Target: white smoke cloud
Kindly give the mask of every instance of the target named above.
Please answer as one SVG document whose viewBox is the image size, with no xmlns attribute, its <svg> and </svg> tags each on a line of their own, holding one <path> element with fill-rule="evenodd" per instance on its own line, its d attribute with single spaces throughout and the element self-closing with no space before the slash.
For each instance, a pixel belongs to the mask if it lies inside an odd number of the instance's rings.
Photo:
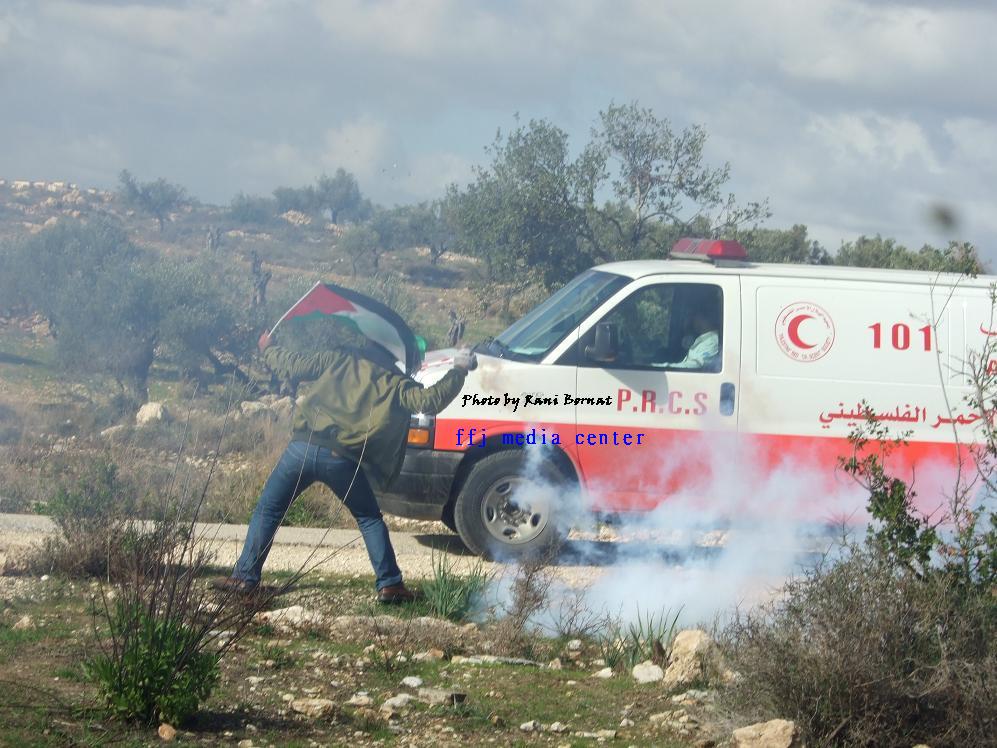
<svg viewBox="0 0 997 748">
<path fill-rule="evenodd" d="M 692 489 L 667 498 L 651 512 L 625 517 L 607 533 L 595 533 L 588 502 L 607 486 L 591 486 L 587 500 L 545 483 L 538 477 L 545 455 L 540 448 L 529 449 L 528 472 L 534 487 L 517 495 L 517 502 L 539 506 L 558 492 L 556 521 L 563 532 L 575 527 L 559 564 L 602 567 L 598 578 L 585 584 L 576 574 L 571 584 L 556 582 L 549 591 L 549 605 L 535 617 L 534 624 L 547 631 L 557 630 L 557 617 L 579 597 L 591 616 L 609 616 L 630 624 L 640 618 L 679 615 L 680 626 L 711 622 L 732 613 L 737 607 L 755 604 L 771 596 L 789 576 L 798 573 L 833 545 L 844 519 L 855 533 L 862 530 L 866 493 L 849 477 L 838 473 L 834 464 L 820 470 L 788 459 L 769 471 L 758 466 L 764 464 L 743 441 L 709 432 L 691 436 L 685 454 L 704 449 L 715 456 Z M 502 611 L 511 605 L 514 568 L 494 583 L 488 604 Z M 674 452 L 661 454 L 661 483 L 680 467 L 685 455 Z"/>
</svg>

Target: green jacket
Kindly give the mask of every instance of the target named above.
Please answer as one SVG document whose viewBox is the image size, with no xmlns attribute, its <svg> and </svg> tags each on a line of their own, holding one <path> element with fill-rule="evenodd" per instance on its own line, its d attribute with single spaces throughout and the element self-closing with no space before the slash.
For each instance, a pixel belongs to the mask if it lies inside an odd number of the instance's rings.
<svg viewBox="0 0 997 748">
<path fill-rule="evenodd" d="M 453 369 L 432 387 L 425 387 L 406 376 L 386 369 L 356 354 L 333 350 L 310 355 L 299 354 L 273 345 L 263 352 L 266 364 L 282 378 L 295 381 L 317 380 L 296 411 L 292 426 L 292 439 L 322 446 L 337 454 L 362 463 L 366 473 L 380 489 L 387 487 L 399 474 L 404 456 L 411 414 L 415 413 L 436 414 L 457 397 L 467 374 L 463 369 Z"/>
</svg>

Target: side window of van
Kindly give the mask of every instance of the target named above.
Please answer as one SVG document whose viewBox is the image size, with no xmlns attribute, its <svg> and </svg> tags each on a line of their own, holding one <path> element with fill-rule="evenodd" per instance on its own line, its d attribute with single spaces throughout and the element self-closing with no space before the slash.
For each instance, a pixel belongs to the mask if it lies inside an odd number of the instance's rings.
<svg viewBox="0 0 997 748">
<path fill-rule="evenodd" d="M 651 369 L 719 372 L 722 355 L 723 301 L 721 288 L 712 284 L 669 283 L 647 286 L 634 292 L 601 320 L 581 339 L 575 357 L 578 365 L 615 369 Z"/>
</svg>

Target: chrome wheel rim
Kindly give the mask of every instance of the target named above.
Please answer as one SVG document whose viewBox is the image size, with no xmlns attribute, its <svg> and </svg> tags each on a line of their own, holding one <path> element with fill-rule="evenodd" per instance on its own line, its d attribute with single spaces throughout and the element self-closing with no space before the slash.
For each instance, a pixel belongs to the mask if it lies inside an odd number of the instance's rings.
<svg viewBox="0 0 997 748">
<path fill-rule="evenodd" d="M 502 543 L 516 545 L 528 543 L 541 534 L 548 524 L 550 508 L 549 491 L 519 477 L 511 476 L 499 480 L 492 484 L 486 492 L 481 504 L 481 520 L 491 536 Z"/>
</svg>

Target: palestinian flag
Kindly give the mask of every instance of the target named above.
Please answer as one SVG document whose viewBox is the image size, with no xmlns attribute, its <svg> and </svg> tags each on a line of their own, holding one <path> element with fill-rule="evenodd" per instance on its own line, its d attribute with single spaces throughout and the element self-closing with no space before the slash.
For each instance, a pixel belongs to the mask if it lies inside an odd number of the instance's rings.
<svg viewBox="0 0 997 748">
<path fill-rule="evenodd" d="M 417 338 L 402 318 L 387 306 L 358 292 L 327 283 L 318 282 L 280 318 L 271 331 L 271 336 L 282 321 L 298 318 L 329 317 L 351 327 L 370 340 L 382 346 L 411 374 L 419 367 L 425 342 Z"/>
</svg>

